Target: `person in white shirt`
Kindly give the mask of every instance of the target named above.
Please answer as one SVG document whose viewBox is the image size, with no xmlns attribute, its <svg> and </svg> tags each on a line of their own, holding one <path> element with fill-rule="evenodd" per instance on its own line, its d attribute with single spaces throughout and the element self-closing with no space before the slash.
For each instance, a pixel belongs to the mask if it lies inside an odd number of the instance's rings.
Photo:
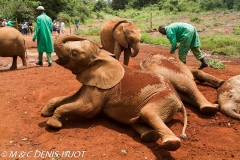
<svg viewBox="0 0 240 160">
<path fill-rule="evenodd" d="M 65 32 L 65 24 L 62 20 L 60 24 L 60 29 L 63 35 Z"/>
</svg>

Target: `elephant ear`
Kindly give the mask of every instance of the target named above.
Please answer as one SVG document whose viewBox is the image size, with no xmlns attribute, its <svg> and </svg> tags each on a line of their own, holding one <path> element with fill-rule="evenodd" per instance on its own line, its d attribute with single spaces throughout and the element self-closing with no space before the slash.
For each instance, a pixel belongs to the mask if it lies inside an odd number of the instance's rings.
<svg viewBox="0 0 240 160">
<path fill-rule="evenodd" d="M 103 89 L 108 89 L 113 87 L 119 83 L 123 77 L 125 72 L 123 67 L 122 66 L 116 59 L 112 57 L 112 54 L 104 50 L 100 50 L 99 54 L 98 54 L 96 59 L 84 70 L 80 73 L 76 77 L 79 82 L 86 85 L 93 86 Z"/>
<path fill-rule="evenodd" d="M 129 22 L 124 20 L 125 21 L 119 21 L 121 22 L 117 23 L 113 29 L 113 36 L 116 41 L 122 46 L 126 48 L 128 48 L 128 42 L 126 41 L 125 32 L 126 32 L 125 27 L 126 23 L 130 23 Z"/>
</svg>

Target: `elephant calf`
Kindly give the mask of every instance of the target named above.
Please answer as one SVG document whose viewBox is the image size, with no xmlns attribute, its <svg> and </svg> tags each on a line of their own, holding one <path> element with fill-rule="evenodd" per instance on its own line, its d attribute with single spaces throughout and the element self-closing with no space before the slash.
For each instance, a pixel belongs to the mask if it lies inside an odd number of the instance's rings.
<svg viewBox="0 0 240 160">
<path fill-rule="evenodd" d="M 206 81 L 211 84 L 217 88 L 218 102 L 220 110 L 221 113 L 231 118 L 233 118 L 239 120 L 240 120 L 240 75 L 239 75 L 232 77 L 225 81 L 209 74 L 202 71 L 195 71 L 194 74 L 200 82 Z"/>
<path fill-rule="evenodd" d="M 218 93 L 218 102 L 220 106 L 220 112 L 227 116 L 235 119 L 240 120 L 240 75 L 237 75 L 227 80 L 219 87 L 217 91 Z"/>
<path fill-rule="evenodd" d="M 3 57 L 13 57 L 12 65 L 11 65 L 10 69 L 12 70 L 17 69 L 17 56 L 19 56 L 22 60 L 23 66 L 27 66 L 26 58 L 26 54 L 25 41 L 23 36 L 21 32 L 20 32 L 16 29 L 12 27 L 1 27 L 0 30 L 0 48 L 1 48 L 0 52 L 0 56 Z"/>
<path fill-rule="evenodd" d="M 184 116 L 184 125 L 181 136 L 186 137 L 185 132 L 187 121 L 186 111 L 181 101 L 169 81 L 163 77 L 158 77 L 151 73 L 138 70 L 125 66 L 122 66 L 117 60 L 110 56 L 112 54 L 100 48 L 97 45 L 90 41 L 75 35 L 70 36 L 66 35 L 57 39 L 54 44 L 55 51 L 58 57 L 56 63 L 72 71 L 72 73 L 76 75 L 77 80 L 82 83 L 82 87 L 73 95 L 54 98 L 50 100 L 42 110 L 41 115 L 45 117 L 52 117 L 47 121 L 47 125 L 61 129 L 62 125 L 61 119 L 65 116 L 73 114 L 90 118 L 96 115 L 102 110 L 105 114 L 119 122 L 124 123 L 129 125 L 141 135 L 141 139 L 146 142 L 156 141 L 159 137 L 162 139 L 163 147 L 168 150 L 177 150 L 181 145 L 181 140 L 164 124 L 172 119 L 176 112 L 181 111 Z M 143 81 L 137 81 L 141 79 Z"/>
<path fill-rule="evenodd" d="M 140 63 L 140 67 L 142 70 L 149 71 L 155 74 L 160 77 L 163 76 L 169 80 L 174 87 L 178 93 L 182 101 L 188 103 L 192 104 L 192 105 L 197 107 L 204 113 L 216 113 L 218 110 L 218 104 L 213 104 L 206 99 L 203 95 L 198 89 L 196 84 L 194 80 L 196 73 L 194 75 L 194 72 L 198 72 L 198 69 L 197 71 L 193 69 L 189 69 L 186 65 L 176 58 L 170 55 L 170 54 L 163 53 L 161 54 L 151 55 L 142 62 Z"/>
<path fill-rule="evenodd" d="M 124 65 L 128 65 L 130 56 L 131 57 L 136 57 L 139 52 L 139 48 L 141 36 L 140 30 L 136 25 L 125 20 L 110 20 L 106 22 L 105 22 L 101 28 L 100 35 L 101 42 L 104 50 L 109 51 L 109 52 L 114 54 L 117 60 L 119 60 L 122 51 L 124 51 Z M 131 48 L 133 50 L 133 54 L 131 50 Z"/>
</svg>

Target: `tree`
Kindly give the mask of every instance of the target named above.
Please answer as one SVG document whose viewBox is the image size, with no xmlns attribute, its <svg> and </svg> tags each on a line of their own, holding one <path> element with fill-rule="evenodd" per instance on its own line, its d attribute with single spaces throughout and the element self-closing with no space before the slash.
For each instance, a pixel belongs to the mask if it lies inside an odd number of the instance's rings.
<svg viewBox="0 0 240 160">
<path fill-rule="evenodd" d="M 107 10 L 109 8 L 109 4 L 104 0 L 98 0 L 98 1 L 94 6 L 93 10 L 94 12 L 103 11 Z"/>
<path fill-rule="evenodd" d="M 129 0 L 112 0 L 111 6 L 113 10 L 120 10 L 125 9 L 125 7 L 128 3 Z"/>
</svg>

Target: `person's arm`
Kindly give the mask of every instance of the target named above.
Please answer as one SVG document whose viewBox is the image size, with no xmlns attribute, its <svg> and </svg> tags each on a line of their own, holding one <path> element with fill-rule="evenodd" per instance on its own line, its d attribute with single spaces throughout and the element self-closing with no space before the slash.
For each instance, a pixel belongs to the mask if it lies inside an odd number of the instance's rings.
<svg viewBox="0 0 240 160">
<path fill-rule="evenodd" d="M 176 49 L 177 44 L 176 35 L 174 34 L 169 34 L 171 35 L 167 35 L 167 37 L 169 40 L 171 44 L 171 46 L 170 53 L 173 54 L 174 54 L 174 53 L 177 48 Z"/>
<path fill-rule="evenodd" d="M 38 34 L 40 31 L 40 22 L 41 22 L 40 18 L 37 18 L 36 21 L 36 25 L 33 37 L 34 38 L 32 38 L 34 42 L 35 40 L 36 39 Z"/>
</svg>

